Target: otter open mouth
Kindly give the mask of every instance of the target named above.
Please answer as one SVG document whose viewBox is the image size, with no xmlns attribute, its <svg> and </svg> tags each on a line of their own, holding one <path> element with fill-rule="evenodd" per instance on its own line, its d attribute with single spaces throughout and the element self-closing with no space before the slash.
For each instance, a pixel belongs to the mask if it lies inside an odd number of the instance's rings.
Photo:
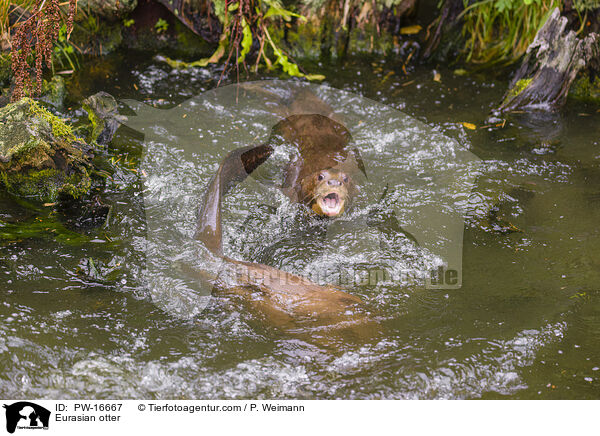
<svg viewBox="0 0 600 436">
<path fill-rule="evenodd" d="M 328 216 L 335 216 L 339 215 L 342 211 L 343 207 L 343 203 L 340 199 L 340 196 L 334 192 L 322 197 L 318 198 L 319 205 L 323 213 Z"/>
</svg>

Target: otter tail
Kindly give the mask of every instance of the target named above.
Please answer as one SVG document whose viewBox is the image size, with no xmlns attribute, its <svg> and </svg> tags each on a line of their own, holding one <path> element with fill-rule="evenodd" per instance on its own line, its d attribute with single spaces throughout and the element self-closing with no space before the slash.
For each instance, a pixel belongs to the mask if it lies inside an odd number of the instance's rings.
<svg viewBox="0 0 600 436">
<path fill-rule="evenodd" d="M 272 154 L 273 148 L 267 145 L 262 145 L 254 147 L 250 146 L 237 149 L 229 153 L 221 163 L 217 172 L 211 181 L 199 211 L 195 239 L 202 241 L 209 250 L 218 256 L 222 256 L 221 206 L 222 197 L 235 185 L 242 182 Z"/>
</svg>

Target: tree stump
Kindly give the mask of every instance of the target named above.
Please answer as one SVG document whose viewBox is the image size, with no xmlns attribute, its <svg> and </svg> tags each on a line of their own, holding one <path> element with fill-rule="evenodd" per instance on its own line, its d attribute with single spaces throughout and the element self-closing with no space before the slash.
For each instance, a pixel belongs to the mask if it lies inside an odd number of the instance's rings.
<svg viewBox="0 0 600 436">
<path fill-rule="evenodd" d="M 513 111 L 519 109 L 531 109 L 554 110 L 564 105 L 570 87 L 578 73 L 584 68 L 597 66 L 600 60 L 600 38 L 595 32 L 582 39 L 578 38 L 574 31 L 564 32 L 567 25 L 567 17 L 561 17 L 557 7 L 538 32 L 532 44 L 528 47 L 525 59 L 512 80 L 502 103 L 498 109 L 501 112 Z"/>
</svg>

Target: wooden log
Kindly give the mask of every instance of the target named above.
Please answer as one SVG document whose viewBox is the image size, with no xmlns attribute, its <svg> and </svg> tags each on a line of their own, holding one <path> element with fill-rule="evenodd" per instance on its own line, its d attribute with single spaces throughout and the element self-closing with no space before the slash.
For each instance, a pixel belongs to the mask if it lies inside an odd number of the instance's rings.
<svg viewBox="0 0 600 436">
<path fill-rule="evenodd" d="M 513 111 L 519 109 L 530 109 L 555 110 L 564 105 L 570 87 L 577 75 L 582 69 L 597 66 L 600 62 L 600 39 L 598 35 L 593 33 L 582 39 L 577 37 L 574 31 L 566 32 L 567 18 L 561 16 L 557 7 L 538 32 L 533 42 L 528 48 L 522 64 L 517 71 L 499 108 L 499 112 Z"/>
</svg>

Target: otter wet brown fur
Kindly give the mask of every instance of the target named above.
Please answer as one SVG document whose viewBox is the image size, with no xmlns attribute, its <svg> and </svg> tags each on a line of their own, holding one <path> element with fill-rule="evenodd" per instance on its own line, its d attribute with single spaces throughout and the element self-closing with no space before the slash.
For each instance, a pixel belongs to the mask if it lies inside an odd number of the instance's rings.
<svg viewBox="0 0 600 436">
<path fill-rule="evenodd" d="M 296 152 L 287 168 L 282 190 L 292 201 L 304 204 L 316 214 L 328 217 L 338 217 L 348 208 L 357 190 L 354 179 L 358 169 L 364 173 L 364 166 L 356 151 L 349 149 L 350 133 L 344 126 L 328 117 L 317 114 L 289 115 L 273 127 L 269 143 L 255 147 L 247 147 L 235 150 L 227 155 L 210 183 L 199 213 L 196 238 L 203 242 L 210 251 L 226 260 L 229 265 L 244 270 L 244 274 L 236 274 L 233 281 L 213 280 L 215 286 L 220 292 L 240 296 L 248 307 L 259 312 L 273 325 L 289 331 L 311 332 L 320 338 L 319 343 L 328 343 L 335 337 L 346 339 L 372 337 L 379 329 L 379 324 L 374 320 L 361 300 L 336 286 L 321 286 L 307 279 L 263 264 L 236 261 L 223 256 L 221 226 L 221 199 L 233 185 L 242 181 L 270 157 L 277 141 L 292 145 Z"/>
<path fill-rule="evenodd" d="M 349 131 L 341 124 L 325 116 L 316 114 L 291 115 L 273 128 L 274 134 L 281 134 L 288 144 L 295 146 L 299 152 L 289 165 L 283 185 L 283 192 L 294 202 L 303 203 L 318 215 L 330 217 L 340 216 L 348 207 L 356 193 L 353 170 L 357 167 L 347 163 L 357 160 L 353 151 L 347 149 L 348 143 L 351 138 Z"/>
</svg>

